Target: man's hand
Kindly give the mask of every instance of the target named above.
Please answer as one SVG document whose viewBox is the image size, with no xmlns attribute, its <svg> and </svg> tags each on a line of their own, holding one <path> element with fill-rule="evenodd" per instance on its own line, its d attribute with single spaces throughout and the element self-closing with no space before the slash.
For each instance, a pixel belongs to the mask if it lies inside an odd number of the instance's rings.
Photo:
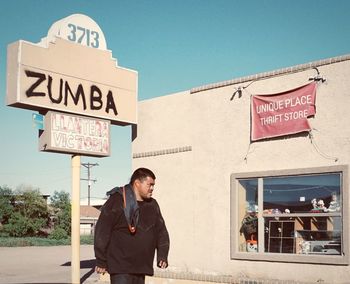
<svg viewBox="0 0 350 284">
<path fill-rule="evenodd" d="M 106 268 L 104 268 L 96 266 L 95 269 L 96 272 L 100 274 L 105 274 L 106 272 Z"/>
<path fill-rule="evenodd" d="M 160 262 L 159 260 L 158 267 L 164 269 L 168 267 L 168 265 L 166 261 L 161 260 Z"/>
</svg>

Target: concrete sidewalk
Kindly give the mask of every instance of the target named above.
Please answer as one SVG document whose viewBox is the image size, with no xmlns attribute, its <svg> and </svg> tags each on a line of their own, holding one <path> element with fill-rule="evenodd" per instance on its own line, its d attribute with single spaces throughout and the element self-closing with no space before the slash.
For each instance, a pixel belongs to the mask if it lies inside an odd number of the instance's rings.
<svg viewBox="0 0 350 284">
<path fill-rule="evenodd" d="M 0 284 L 14 284 L 35 283 L 39 284 L 50 283 L 71 283 L 71 246 L 55 246 L 53 247 L 0 247 Z M 80 270 L 80 283 L 89 284 L 99 282 L 99 276 L 94 271 L 95 261 L 93 247 L 92 245 L 81 245 L 80 250 L 81 269 Z"/>
</svg>

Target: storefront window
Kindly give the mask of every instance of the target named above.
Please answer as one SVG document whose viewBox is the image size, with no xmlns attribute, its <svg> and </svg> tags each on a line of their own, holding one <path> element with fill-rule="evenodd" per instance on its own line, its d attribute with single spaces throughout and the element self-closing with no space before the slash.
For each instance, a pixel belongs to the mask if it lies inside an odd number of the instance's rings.
<svg viewBox="0 0 350 284">
<path fill-rule="evenodd" d="M 344 239 L 344 209 L 344 188 L 343 184 L 344 176 L 343 170 L 338 172 L 311 173 L 292 175 L 264 175 L 252 178 L 237 175 L 234 179 L 235 185 L 234 189 L 237 203 L 236 220 L 236 235 L 234 239 L 235 251 L 241 256 L 247 254 L 249 259 L 255 254 L 274 258 L 282 254 L 287 257 L 292 254 L 294 260 L 313 261 L 321 258 L 334 257 L 343 258 L 345 254 Z"/>
<path fill-rule="evenodd" d="M 240 230 L 240 244 L 239 251 L 258 252 L 257 240 L 258 242 L 258 215 L 257 217 L 258 209 L 258 179 L 248 179 L 246 180 L 240 180 L 239 183 L 239 217 L 241 221 L 242 219 Z"/>
<path fill-rule="evenodd" d="M 342 233 L 341 222 L 341 197 L 340 193 L 341 173 L 333 173 L 327 174 L 300 176 L 293 176 L 262 179 L 263 185 L 263 194 L 264 198 L 263 205 L 263 214 L 265 226 L 265 252 L 274 253 L 289 253 L 300 254 L 341 255 L 341 237 Z"/>
</svg>

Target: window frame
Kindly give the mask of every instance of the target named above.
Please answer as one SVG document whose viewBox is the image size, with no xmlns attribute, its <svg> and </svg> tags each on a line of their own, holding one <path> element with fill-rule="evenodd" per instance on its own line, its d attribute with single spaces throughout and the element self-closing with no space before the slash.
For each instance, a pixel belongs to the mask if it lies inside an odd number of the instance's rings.
<svg viewBox="0 0 350 284">
<path fill-rule="evenodd" d="M 231 227 L 231 237 L 230 235 L 231 244 L 230 248 L 231 259 L 265 261 L 303 263 L 331 264 L 338 265 L 349 265 L 349 204 L 348 200 L 349 196 L 349 186 L 348 165 L 338 165 L 340 166 L 318 167 L 303 169 L 261 171 L 240 173 L 232 173 L 230 179 L 230 183 Z M 239 179 L 258 179 L 258 232 L 259 236 L 264 234 L 263 200 L 262 179 L 270 177 L 295 176 L 302 175 L 325 174 L 331 174 L 333 173 L 341 173 L 341 183 L 342 205 L 341 213 L 342 219 L 342 239 L 343 255 L 320 255 L 298 254 L 276 253 L 267 253 L 262 250 L 263 244 L 259 246 L 258 252 L 251 253 L 247 252 L 241 252 L 238 250 L 239 244 L 238 239 L 241 220 L 238 220 L 239 212 L 238 196 L 239 192 Z"/>
</svg>

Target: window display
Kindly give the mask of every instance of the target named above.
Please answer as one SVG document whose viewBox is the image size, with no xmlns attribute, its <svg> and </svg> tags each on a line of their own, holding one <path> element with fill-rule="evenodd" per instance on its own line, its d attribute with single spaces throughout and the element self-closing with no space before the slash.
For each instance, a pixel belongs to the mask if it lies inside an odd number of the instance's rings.
<svg viewBox="0 0 350 284">
<path fill-rule="evenodd" d="M 240 217 L 241 221 L 240 234 L 244 236 L 244 240 L 241 236 L 241 242 L 240 251 L 257 252 L 258 250 L 257 244 L 258 238 L 258 219 L 257 212 L 258 214 L 257 198 L 258 190 L 257 192 L 258 181 L 259 180 L 255 179 L 250 180 L 244 180 L 240 182 L 245 190 L 239 191 L 239 199 L 245 206 L 244 210 L 240 210 Z"/>
<path fill-rule="evenodd" d="M 257 178 L 237 178 L 237 223 L 239 231 L 237 238 L 237 251 L 241 253 L 271 255 L 280 254 L 314 256 L 344 256 L 343 239 L 343 218 L 342 214 L 343 208 L 342 202 L 343 196 L 342 182 L 343 176 L 342 172 L 330 172 L 320 173 L 298 175 L 265 176 Z"/>
<path fill-rule="evenodd" d="M 263 209 L 264 207 L 263 215 L 265 222 L 266 231 L 265 236 L 265 252 L 294 253 L 341 254 L 340 248 L 341 222 L 336 222 L 337 218 L 340 220 L 340 173 L 333 174 L 297 176 L 270 178 L 263 178 L 263 190 L 264 194 Z M 276 225 L 279 230 L 279 239 L 274 236 L 275 232 L 270 230 Z M 294 229 L 286 230 L 284 229 L 286 222 Z M 279 245 L 279 250 L 273 248 Z M 333 250 L 328 249 L 332 244 Z M 274 218 L 269 218 L 272 213 Z M 300 250 L 301 246 L 305 250 Z M 305 247 L 311 247 L 306 250 Z"/>
</svg>

